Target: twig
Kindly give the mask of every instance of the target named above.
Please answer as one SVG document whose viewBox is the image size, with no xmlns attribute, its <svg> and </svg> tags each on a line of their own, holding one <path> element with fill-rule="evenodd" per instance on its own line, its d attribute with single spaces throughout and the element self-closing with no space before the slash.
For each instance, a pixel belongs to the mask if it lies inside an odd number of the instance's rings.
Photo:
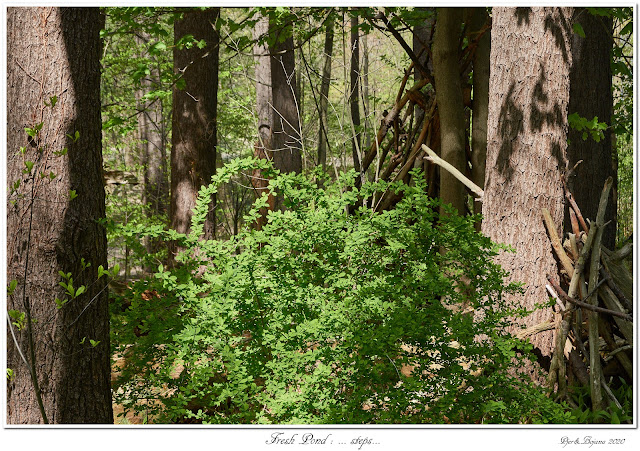
<svg viewBox="0 0 640 451">
<path fill-rule="evenodd" d="M 588 310 L 600 313 L 608 314 L 619 317 L 632 323 L 633 319 L 630 315 L 616 311 L 611 310 L 588 303 L 583 302 L 573 298 L 569 297 L 555 281 L 548 275 L 548 280 L 556 291 L 561 299 Z"/>
</svg>

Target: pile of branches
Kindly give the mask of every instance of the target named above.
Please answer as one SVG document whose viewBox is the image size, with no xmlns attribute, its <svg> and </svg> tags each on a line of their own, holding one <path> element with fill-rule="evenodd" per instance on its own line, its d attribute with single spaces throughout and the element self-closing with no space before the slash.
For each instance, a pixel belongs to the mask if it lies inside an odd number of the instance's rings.
<svg viewBox="0 0 640 451">
<path fill-rule="evenodd" d="M 617 251 L 608 250 L 602 243 L 603 228 L 607 225 L 604 220 L 607 201 L 613 182 L 610 176 L 603 188 L 595 221 L 585 221 L 565 181 L 564 185 L 565 195 L 570 207 L 571 231 L 562 242 L 548 210 L 543 209 L 543 217 L 553 248 L 561 267 L 559 280 L 548 274 L 547 290 L 556 302 L 558 318 L 555 324 L 556 338 L 554 351 L 547 382 L 550 388 L 557 388 L 557 399 L 570 401 L 567 391 L 567 378 L 589 388 L 593 412 L 600 411 L 612 403 L 622 408 L 611 389 L 612 384 L 623 381 L 631 385 L 633 374 L 632 356 L 633 340 L 633 281 L 632 274 L 625 261 L 632 251 L 631 241 Z M 562 285 L 568 286 L 567 291 L 563 290 Z"/>
</svg>

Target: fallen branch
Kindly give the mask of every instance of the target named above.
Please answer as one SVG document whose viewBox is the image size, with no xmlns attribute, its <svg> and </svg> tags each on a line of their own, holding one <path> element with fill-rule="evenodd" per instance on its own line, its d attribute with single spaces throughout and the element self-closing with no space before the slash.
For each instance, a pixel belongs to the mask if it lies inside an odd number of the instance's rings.
<svg viewBox="0 0 640 451">
<path fill-rule="evenodd" d="M 474 193 L 477 197 L 476 201 L 482 202 L 484 191 L 478 186 L 470 180 L 468 178 L 452 165 L 438 156 L 434 151 L 427 146 L 423 144 L 422 149 L 426 152 L 428 156 L 424 157 L 424 159 L 438 165 L 450 173 Z"/>
<path fill-rule="evenodd" d="M 541 323 L 540 323 L 520 331 L 516 334 L 516 338 L 521 339 L 546 331 L 553 329 L 556 325 L 550 321 L 546 321 Z"/>
<path fill-rule="evenodd" d="M 554 222 L 548 209 L 544 208 L 542 210 L 544 224 L 546 225 L 552 246 L 563 267 L 568 274 L 569 278 L 573 277 L 574 268 L 572 263 L 565 251 L 562 245 Z"/>
</svg>

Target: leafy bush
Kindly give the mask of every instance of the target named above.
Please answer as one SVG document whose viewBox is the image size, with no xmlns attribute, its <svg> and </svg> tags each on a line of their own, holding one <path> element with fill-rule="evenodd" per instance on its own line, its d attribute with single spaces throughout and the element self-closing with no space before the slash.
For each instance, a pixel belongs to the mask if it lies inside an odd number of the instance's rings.
<svg viewBox="0 0 640 451">
<path fill-rule="evenodd" d="M 527 347 L 505 332 L 511 310 L 502 295 L 518 287 L 503 285 L 504 272 L 491 261 L 498 249 L 489 239 L 474 231 L 473 218 L 458 217 L 451 209 L 439 216 L 440 201 L 429 198 L 415 173 L 416 187 L 399 184 L 367 184 L 359 190 L 353 187 L 353 172 L 322 189 L 301 175 L 281 175 L 272 180 L 272 188 L 285 197 L 286 212 L 270 212 L 268 224 L 260 232 L 247 228 L 227 241 L 205 241 L 200 239 L 209 196 L 234 173 L 267 163 L 237 159 L 218 172 L 210 186 L 202 189 L 189 236 L 166 232 L 164 238 L 180 240 L 185 249 L 179 268 L 168 270 L 160 266 L 154 279 L 134 285 L 130 307 L 117 314 L 113 343 L 127 358 L 116 384 L 117 399 L 128 408 L 150 411 L 157 422 L 258 423 L 408 423 L 561 422 L 568 419 L 560 406 L 505 371 L 519 358 L 514 349 Z M 363 207 L 348 215 L 348 206 L 382 190 L 403 191 L 403 198 L 394 210 L 376 214 Z M 256 202 L 246 223 L 256 217 L 265 197 Z M 130 229 L 131 236 L 145 232 L 141 229 Z"/>
<path fill-rule="evenodd" d="M 625 382 L 623 378 L 619 378 L 617 388 L 612 387 L 613 394 L 620 404 L 619 408 L 615 403 L 611 402 L 607 409 L 594 412 L 591 408 L 591 400 L 588 386 L 577 386 L 571 387 L 573 402 L 576 406 L 572 411 L 573 422 L 583 424 L 602 423 L 617 424 L 633 422 L 633 387 Z"/>
</svg>

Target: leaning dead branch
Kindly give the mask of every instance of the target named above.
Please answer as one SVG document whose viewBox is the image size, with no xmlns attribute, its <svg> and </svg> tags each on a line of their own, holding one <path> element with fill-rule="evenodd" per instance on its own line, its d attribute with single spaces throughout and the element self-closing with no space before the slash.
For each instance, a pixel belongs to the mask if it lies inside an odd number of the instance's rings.
<svg viewBox="0 0 640 451">
<path fill-rule="evenodd" d="M 423 158 L 441 167 L 451 173 L 455 178 L 461 182 L 473 193 L 477 196 L 476 200 L 481 202 L 485 192 L 478 186 L 470 180 L 468 178 L 452 165 L 438 156 L 434 151 L 427 146 L 423 144 L 422 148 L 427 154 L 427 156 Z"/>
</svg>

